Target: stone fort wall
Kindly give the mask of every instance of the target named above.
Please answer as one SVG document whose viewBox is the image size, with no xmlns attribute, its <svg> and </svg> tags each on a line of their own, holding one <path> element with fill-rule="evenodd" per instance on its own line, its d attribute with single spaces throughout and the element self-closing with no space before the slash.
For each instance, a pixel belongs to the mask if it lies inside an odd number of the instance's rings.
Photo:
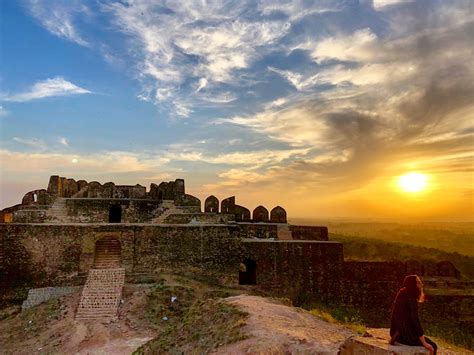
<svg viewBox="0 0 474 355">
<path fill-rule="evenodd" d="M 315 290 L 322 295 L 333 295 L 343 269 L 342 245 L 336 242 L 316 241 L 276 241 L 266 239 L 259 243 L 259 239 L 245 238 L 247 226 L 225 224 L 217 225 L 155 225 L 133 224 L 129 225 L 109 224 L 0 224 L 1 274 L 0 287 L 6 288 L 19 286 L 38 287 L 68 284 L 72 277 L 85 273 L 94 263 L 95 242 L 104 236 L 113 236 L 121 242 L 122 264 L 128 273 L 145 273 L 168 268 L 176 270 L 190 268 L 197 268 L 209 274 L 224 275 L 232 283 L 239 283 L 239 266 L 245 258 L 254 260 L 257 265 L 257 286 L 270 290 L 283 296 L 294 297 L 300 292 L 311 292 Z M 269 230 L 276 233 L 276 225 L 268 225 Z"/>
</svg>

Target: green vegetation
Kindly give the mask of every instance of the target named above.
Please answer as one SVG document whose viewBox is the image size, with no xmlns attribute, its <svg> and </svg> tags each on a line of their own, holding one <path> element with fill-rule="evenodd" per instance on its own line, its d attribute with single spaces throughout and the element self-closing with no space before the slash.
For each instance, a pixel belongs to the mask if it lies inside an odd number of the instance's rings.
<svg viewBox="0 0 474 355">
<path fill-rule="evenodd" d="M 18 314 L 19 309 L 6 317 L 2 320 L 12 319 L 8 322 L 0 323 L 0 344 L 13 341 L 14 337 L 26 340 L 32 338 L 44 329 L 48 327 L 50 322 L 62 318 L 62 308 L 61 303 L 58 299 L 54 299 L 35 307 L 30 308 Z"/>
<path fill-rule="evenodd" d="M 145 310 L 146 318 L 157 327 L 160 331 L 157 337 L 135 351 L 134 355 L 143 354 L 168 353 L 172 354 L 193 353 L 207 353 L 220 346 L 244 339 L 241 328 L 245 323 L 247 314 L 221 300 L 214 298 L 204 299 L 211 291 L 196 293 L 192 288 L 184 286 L 167 286 L 162 283 L 156 285 L 149 294 Z"/>
<path fill-rule="evenodd" d="M 411 259 L 422 261 L 425 260 L 431 260 L 437 262 L 444 260 L 448 260 L 456 266 L 463 276 L 469 279 L 474 279 L 474 257 L 470 256 L 462 255 L 458 253 L 451 253 L 433 248 L 416 246 L 406 243 L 390 242 L 350 235 L 344 235 L 331 233 L 329 236 L 330 240 L 339 241 L 343 243 L 344 247 L 344 259 L 359 260 L 387 261 L 394 260 L 398 260 L 405 261 Z"/>
<path fill-rule="evenodd" d="M 308 219 L 296 219 L 289 221 L 294 224 L 313 225 L 324 225 L 328 226 L 330 232 L 339 235 L 375 239 L 387 242 L 402 243 L 416 246 L 439 249 L 448 253 L 457 253 L 462 255 L 474 257 L 474 222 L 438 222 L 412 223 L 351 222 L 347 221 L 343 221 Z"/>
<path fill-rule="evenodd" d="M 301 307 L 309 311 L 313 315 L 318 317 L 330 323 L 335 323 L 343 325 L 351 329 L 360 335 L 363 335 L 366 331 L 366 320 L 361 312 L 357 309 L 346 305 L 342 305 L 335 303 L 333 304 L 327 303 L 309 298 L 301 304 Z"/>
</svg>

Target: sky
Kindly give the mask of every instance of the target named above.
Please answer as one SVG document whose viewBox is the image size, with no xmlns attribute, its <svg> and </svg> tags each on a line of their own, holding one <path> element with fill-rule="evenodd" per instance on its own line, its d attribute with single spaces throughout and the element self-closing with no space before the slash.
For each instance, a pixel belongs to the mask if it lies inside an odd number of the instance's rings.
<svg viewBox="0 0 474 355">
<path fill-rule="evenodd" d="M 451 220 L 474 220 L 474 55 L 474 1 L 383 0 L 255 1 L 46 0 L 0 1 L 0 209 L 20 202 L 25 192 L 46 187 L 50 174 L 92 181 L 148 185 L 184 177 L 187 191 L 203 200 L 212 193 L 220 199 L 234 195 L 238 203 L 252 209 L 261 204 L 270 209 L 279 204 L 286 209 L 290 218 L 373 218 Z M 414 172 L 424 177 L 427 186 L 415 192 L 400 188 L 399 177 Z"/>
</svg>

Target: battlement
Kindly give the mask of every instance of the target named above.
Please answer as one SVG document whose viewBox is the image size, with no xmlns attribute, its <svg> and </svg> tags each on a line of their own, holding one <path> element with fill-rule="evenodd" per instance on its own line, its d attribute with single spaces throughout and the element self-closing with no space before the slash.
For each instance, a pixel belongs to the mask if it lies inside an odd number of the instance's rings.
<svg viewBox="0 0 474 355">
<path fill-rule="evenodd" d="M 0 223 L 152 223 L 177 224 L 196 223 L 200 224 L 231 223 L 270 223 L 287 224 L 287 212 L 280 206 L 276 206 L 269 212 L 262 204 L 252 211 L 235 203 L 235 196 L 223 199 L 219 206 L 219 200 L 212 195 L 205 199 L 203 207 L 200 199 L 185 192 L 185 181 L 181 179 L 157 184 L 151 183 L 149 191 L 143 185 L 116 185 L 113 181 L 102 184 L 96 181 L 89 182 L 55 175 L 50 177 L 47 189 L 39 189 L 31 191 L 25 194 L 20 204 L 0 210 Z"/>
</svg>

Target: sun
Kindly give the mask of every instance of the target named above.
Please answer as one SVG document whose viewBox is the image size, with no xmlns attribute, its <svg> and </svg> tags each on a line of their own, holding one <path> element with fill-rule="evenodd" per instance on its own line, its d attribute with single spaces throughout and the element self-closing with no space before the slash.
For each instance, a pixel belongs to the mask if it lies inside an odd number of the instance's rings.
<svg viewBox="0 0 474 355">
<path fill-rule="evenodd" d="M 401 189 L 406 192 L 413 193 L 419 192 L 425 190 L 427 186 L 427 181 L 428 179 L 426 174 L 411 172 L 404 175 L 400 176 L 398 180 L 398 184 Z"/>
</svg>

